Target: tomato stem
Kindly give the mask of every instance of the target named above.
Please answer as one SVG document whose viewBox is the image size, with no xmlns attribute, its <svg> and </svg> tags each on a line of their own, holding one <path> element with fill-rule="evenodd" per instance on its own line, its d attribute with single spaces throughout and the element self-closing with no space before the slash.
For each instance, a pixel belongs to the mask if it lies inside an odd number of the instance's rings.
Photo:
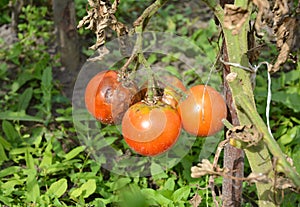
<svg viewBox="0 0 300 207">
<path fill-rule="evenodd" d="M 142 52 L 138 54 L 139 60 L 139 62 L 143 65 L 144 65 L 147 70 L 147 78 L 148 82 L 147 91 L 147 99 L 146 101 L 150 104 L 155 104 L 156 102 L 156 98 L 155 98 L 157 94 L 156 92 L 155 85 L 155 81 L 154 74 L 150 65 L 146 59 L 143 53 Z"/>
</svg>

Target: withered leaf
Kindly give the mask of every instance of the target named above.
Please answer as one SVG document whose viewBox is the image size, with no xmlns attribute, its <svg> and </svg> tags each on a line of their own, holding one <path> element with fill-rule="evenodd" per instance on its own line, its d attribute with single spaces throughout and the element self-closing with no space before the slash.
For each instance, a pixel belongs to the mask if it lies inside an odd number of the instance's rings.
<svg viewBox="0 0 300 207">
<path fill-rule="evenodd" d="M 215 171 L 213 169 L 213 165 L 209 160 L 205 159 L 203 159 L 201 163 L 200 162 L 197 166 L 193 166 L 191 169 L 191 177 L 194 178 L 198 178 L 208 174 L 213 175 L 211 174 L 215 174 Z"/>
<path fill-rule="evenodd" d="M 236 126 L 231 129 L 227 131 L 226 136 L 229 139 L 233 139 L 241 141 L 245 143 L 247 143 L 247 147 L 253 146 L 257 144 L 261 141 L 262 137 L 262 135 L 257 129 L 254 125 L 245 125 L 241 126 Z"/>
<path fill-rule="evenodd" d="M 192 206 L 193 207 L 198 207 L 202 201 L 202 198 L 197 192 L 189 202 Z"/>
<path fill-rule="evenodd" d="M 273 20 L 273 24 L 274 26 L 278 25 L 284 16 L 289 12 L 288 1 L 286 0 L 276 0 L 273 8 L 272 11 L 274 14 Z"/>
<path fill-rule="evenodd" d="M 270 181 L 270 180 L 266 174 L 259 173 L 255 173 L 254 172 L 250 173 L 248 177 L 245 179 L 249 181 L 247 182 L 254 183 L 258 182 L 263 183 L 269 183 Z"/>
<path fill-rule="evenodd" d="M 105 28 L 109 28 L 117 32 L 118 36 L 121 36 L 128 33 L 128 30 L 126 26 L 122 23 L 118 21 L 114 14 L 117 10 L 117 8 L 120 2 L 120 0 L 115 0 L 111 6 L 110 1 L 88 0 L 90 8 L 87 12 L 87 16 L 84 17 L 79 23 L 77 27 L 80 28 L 84 26 L 85 25 L 87 25 L 86 28 L 95 32 L 97 39 L 95 44 L 90 47 L 90 49 L 96 50 L 97 49 L 105 43 L 106 37 Z"/>
<path fill-rule="evenodd" d="M 270 70 L 271 73 L 277 72 L 282 64 L 285 63 L 289 56 L 290 50 L 292 49 L 294 42 L 294 35 L 296 27 L 296 19 L 291 17 L 286 17 L 281 24 L 276 32 L 277 41 L 276 43 L 277 47 L 280 51 L 278 56 L 274 65 Z"/>
<path fill-rule="evenodd" d="M 240 7 L 236 6 L 232 4 L 225 4 L 224 11 L 224 27 L 231 30 L 233 35 L 237 35 L 240 31 L 242 27 L 249 15 L 249 13 L 247 9 L 244 9 Z"/>
<path fill-rule="evenodd" d="M 276 180 L 276 188 L 279 189 L 285 189 L 289 188 L 294 189 L 296 190 L 296 186 L 295 185 L 290 179 L 283 177 L 279 176 L 281 177 L 277 177 Z"/>
<path fill-rule="evenodd" d="M 258 8 L 258 12 L 256 18 L 254 26 L 256 31 L 259 36 L 263 36 L 263 33 L 260 32 L 261 28 L 264 24 L 272 19 L 273 15 L 270 9 L 270 5 L 268 0 L 253 0 L 253 2 L 256 6 Z"/>
</svg>

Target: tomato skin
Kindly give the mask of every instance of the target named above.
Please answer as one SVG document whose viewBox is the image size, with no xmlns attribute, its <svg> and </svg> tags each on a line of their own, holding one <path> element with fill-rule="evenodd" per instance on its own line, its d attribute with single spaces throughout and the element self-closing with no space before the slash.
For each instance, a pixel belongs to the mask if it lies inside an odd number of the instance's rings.
<svg viewBox="0 0 300 207">
<path fill-rule="evenodd" d="M 225 119 L 227 115 L 227 109 L 226 104 L 222 96 L 216 90 L 209 86 L 197 85 L 192 87 L 188 90 L 186 99 L 179 103 L 178 107 L 178 111 L 181 117 L 183 128 L 190 134 L 202 137 L 211 136 L 215 134 L 220 131 L 223 127 L 222 119 Z M 204 95 L 204 102 L 203 99 L 203 93 Z"/>
<path fill-rule="evenodd" d="M 85 93 L 85 102 L 87 110 L 99 121 L 104 124 L 120 123 L 125 112 L 132 104 L 140 100 L 140 98 L 134 95 L 139 91 L 136 86 L 131 83 L 126 86 L 122 83 L 118 81 L 118 72 L 111 70 L 106 70 L 108 71 L 103 71 L 95 75 L 89 82 L 86 88 Z"/>
<path fill-rule="evenodd" d="M 155 105 L 149 105 L 143 102 L 139 102 L 131 106 L 125 114 L 122 121 L 122 132 L 124 139 L 131 149 L 142 155 L 149 156 L 154 156 L 162 153 L 170 149 L 177 140 L 180 134 L 181 128 L 181 122 L 180 117 L 177 111 L 170 106 L 167 105 L 160 102 Z"/>
</svg>

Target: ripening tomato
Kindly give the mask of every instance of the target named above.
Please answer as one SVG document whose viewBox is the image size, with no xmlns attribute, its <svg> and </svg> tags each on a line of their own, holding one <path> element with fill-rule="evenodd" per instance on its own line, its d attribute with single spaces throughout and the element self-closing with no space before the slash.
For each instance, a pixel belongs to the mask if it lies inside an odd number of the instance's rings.
<svg viewBox="0 0 300 207">
<path fill-rule="evenodd" d="M 129 82 L 125 84 L 118 81 L 118 72 L 111 70 L 103 71 L 95 75 L 89 82 L 86 88 L 85 93 L 85 104 L 87 109 L 96 119 L 105 124 L 120 123 L 124 114 L 129 107 L 134 103 L 135 103 L 141 100 L 137 95 L 138 89 L 133 83 Z"/>
<path fill-rule="evenodd" d="M 216 90 L 209 86 L 197 85 L 192 87 L 188 90 L 186 99 L 179 103 L 178 107 L 178 111 L 181 117 L 182 123 L 185 130 L 191 134 L 198 136 L 204 137 L 213 135 L 220 131 L 223 127 L 222 119 L 225 119 L 227 115 L 227 109 L 226 104 L 222 96 Z"/>
<path fill-rule="evenodd" d="M 151 105 L 143 102 L 139 102 L 131 106 L 125 114 L 122 121 L 122 133 L 125 140 L 129 147 L 138 153 L 142 155 L 149 156 L 154 156 L 162 153 L 170 149 L 177 140 L 180 134 L 181 128 L 181 122 L 180 117 L 177 111 L 172 107 L 161 102 L 156 103 L 158 104 Z"/>
</svg>

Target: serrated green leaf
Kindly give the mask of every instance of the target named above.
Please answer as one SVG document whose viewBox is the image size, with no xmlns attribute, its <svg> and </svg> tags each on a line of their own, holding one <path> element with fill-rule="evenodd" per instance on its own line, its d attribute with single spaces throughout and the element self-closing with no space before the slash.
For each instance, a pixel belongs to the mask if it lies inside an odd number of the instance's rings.
<svg viewBox="0 0 300 207">
<path fill-rule="evenodd" d="M 66 154 L 65 157 L 66 160 L 70 160 L 75 157 L 86 149 L 85 148 L 84 146 L 79 146 L 75 148 Z"/>
<path fill-rule="evenodd" d="M 55 196 L 56 198 L 60 198 L 66 191 L 68 186 L 67 184 L 67 180 L 64 178 L 63 178 L 59 180 L 51 184 L 51 185 L 47 191 L 46 194 Z"/>
<path fill-rule="evenodd" d="M 29 103 L 32 97 L 33 91 L 33 89 L 31 88 L 27 88 L 20 96 L 18 102 L 18 111 L 25 111 L 29 105 Z"/>
</svg>

